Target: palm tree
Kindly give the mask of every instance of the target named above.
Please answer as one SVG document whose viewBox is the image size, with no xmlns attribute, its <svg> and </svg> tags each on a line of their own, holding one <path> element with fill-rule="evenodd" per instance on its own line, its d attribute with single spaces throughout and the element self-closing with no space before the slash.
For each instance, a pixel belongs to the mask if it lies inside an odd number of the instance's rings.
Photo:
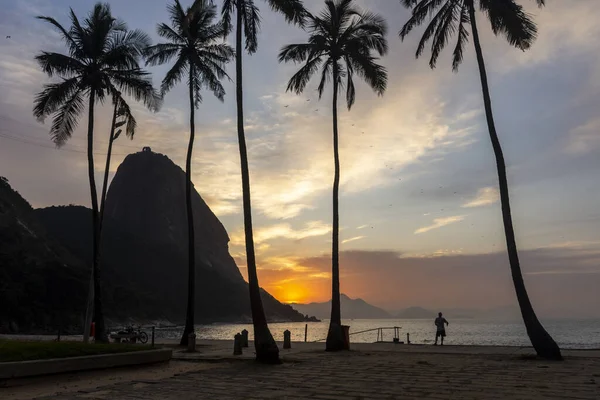
<svg viewBox="0 0 600 400">
<path fill-rule="evenodd" d="M 185 11 L 179 1 L 175 0 L 167 7 L 172 26 L 162 23 L 157 26 L 157 34 L 169 42 L 154 45 L 147 49 L 147 64 L 152 65 L 164 64 L 174 58 L 175 62 L 162 81 L 161 90 L 163 95 L 171 89 L 187 75 L 190 111 L 190 133 L 186 161 L 186 204 L 188 223 L 188 293 L 186 323 L 180 345 L 187 345 L 189 335 L 194 332 L 195 286 L 195 267 L 194 226 L 191 191 L 191 164 L 195 132 L 194 116 L 195 110 L 202 101 L 201 90 L 204 87 L 212 92 L 222 102 L 226 93 L 220 81 L 227 77 L 225 66 L 233 56 L 233 49 L 219 40 L 225 36 L 225 27 L 222 22 L 214 23 L 217 14 L 216 7 L 207 0 L 195 0 L 192 6 Z"/>
<path fill-rule="evenodd" d="M 339 196 L 340 168 L 338 141 L 338 128 L 337 113 L 338 93 L 345 83 L 347 108 L 350 110 L 355 100 L 355 87 L 353 79 L 355 74 L 362 78 L 379 96 L 383 95 L 387 85 L 387 70 L 377 63 L 378 59 L 373 53 L 383 56 L 387 53 L 387 42 L 385 38 L 387 27 L 382 17 L 368 11 L 362 11 L 355 7 L 352 0 L 327 0 L 323 11 L 317 16 L 308 15 L 308 23 L 309 38 L 307 43 L 287 45 L 283 48 L 279 56 L 279 62 L 304 62 L 304 64 L 288 83 L 287 90 L 299 94 L 303 92 L 311 77 L 321 68 L 320 82 L 318 87 L 319 99 L 322 95 L 326 84 L 330 79 L 333 86 L 333 142 L 335 167 L 333 189 L 332 278 L 332 305 L 330 325 L 325 348 L 329 351 L 335 351 L 347 348 L 341 326 L 340 294 L 339 283 L 339 212 L 338 208 Z"/>
<path fill-rule="evenodd" d="M 279 350 L 268 327 L 265 313 L 263 307 L 257 273 L 252 224 L 250 186 L 249 169 L 244 126 L 243 101 L 243 66 L 242 62 L 243 53 L 242 42 L 245 35 L 245 50 L 251 55 L 257 51 L 260 22 L 259 11 L 253 0 L 223 0 L 222 17 L 228 33 L 232 30 L 231 16 L 236 12 L 236 46 L 236 90 L 238 139 L 241 165 L 245 238 L 250 302 L 254 331 L 254 341 L 257 361 L 265 363 L 279 363 Z M 287 21 L 302 24 L 305 16 L 305 11 L 301 0 L 266 0 L 272 9 L 283 14 Z"/>
<path fill-rule="evenodd" d="M 100 200 L 99 223 L 101 233 L 102 229 L 104 214 L 104 210 L 108 185 L 108 178 L 110 167 L 113 143 L 120 137 L 122 131 L 121 127 L 125 126 L 125 133 L 128 138 L 133 139 L 137 125 L 137 121 L 133 115 L 129 106 L 121 93 L 116 88 L 112 88 L 113 113 L 109 138 L 108 148 L 101 195 Z M 149 97 L 146 101 L 149 107 L 153 111 L 158 111 L 161 99 L 159 93 L 148 93 Z"/>
<path fill-rule="evenodd" d="M 88 103 L 88 128 L 87 139 L 88 173 L 90 186 L 92 209 L 93 243 L 93 303 L 96 332 L 95 336 L 97 341 L 107 341 L 102 308 L 99 263 L 99 218 L 98 201 L 94 174 L 93 145 L 94 123 L 94 109 L 97 102 L 103 103 L 111 87 L 115 87 L 138 100 L 146 100 L 153 89 L 147 73 L 140 69 L 138 63 L 143 51 L 150 43 L 149 37 L 141 31 L 137 30 L 128 31 L 125 23 L 113 17 L 108 4 L 97 3 L 82 24 L 71 8 L 70 13 L 71 26 L 67 29 L 51 17 L 41 16 L 37 18 L 49 23 L 57 30 L 67 47 L 68 53 L 43 52 L 35 57 L 42 70 L 50 77 L 60 77 L 60 82 L 46 84 L 43 91 L 36 96 L 33 112 L 38 119 L 43 121 L 46 116 L 53 115 L 53 120 L 50 132 L 52 139 L 57 146 L 62 146 L 71 136 L 85 107 L 85 98 Z M 86 315 L 86 323 L 90 319 Z"/>
<path fill-rule="evenodd" d="M 416 54 L 417 58 L 422 54 L 428 41 L 432 39 L 430 67 L 435 68 L 438 57 L 453 33 L 458 32 L 457 43 L 454 50 L 452 68 L 456 72 L 463 59 L 463 52 L 469 37 L 468 25 L 470 25 L 479 71 L 483 94 L 483 100 L 489 133 L 495 155 L 498 174 L 502 213 L 510 266 L 517 297 L 528 335 L 538 355 L 550 359 L 562 359 L 560 349 L 538 320 L 528 296 L 521 272 L 511 214 L 505 162 L 502 149 L 495 127 L 485 65 L 476 20 L 476 4 L 485 13 L 491 24 L 492 31 L 497 35 L 503 35 L 512 46 L 524 51 L 530 48 L 537 35 L 537 27 L 530 17 L 515 0 L 446 0 L 442 1 L 416 0 L 401 0 L 404 6 L 412 9 L 412 15 L 400 32 L 400 36 L 403 40 L 413 28 L 424 22 L 428 15 L 432 17 L 419 43 Z M 536 0 L 539 7 L 544 6 L 545 0 Z"/>
</svg>

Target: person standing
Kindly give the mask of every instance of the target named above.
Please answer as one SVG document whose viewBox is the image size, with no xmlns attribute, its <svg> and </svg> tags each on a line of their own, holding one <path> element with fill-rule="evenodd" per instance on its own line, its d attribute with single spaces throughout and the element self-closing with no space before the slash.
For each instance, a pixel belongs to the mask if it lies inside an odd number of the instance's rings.
<svg viewBox="0 0 600 400">
<path fill-rule="evenodd" d="M 438 337 L 442 338 L 441 339 L 441 344 L 443 347 L 444 341 L 444 337 L 446 336 L 445 327 L 445 326 L 449 325 L 448 321 L 444 318 L 441 312 L 440 312 L 435 320 L 436 330 L 436 334 L 435 341 L 434 345 L 437 345 Z"/>
</svg>

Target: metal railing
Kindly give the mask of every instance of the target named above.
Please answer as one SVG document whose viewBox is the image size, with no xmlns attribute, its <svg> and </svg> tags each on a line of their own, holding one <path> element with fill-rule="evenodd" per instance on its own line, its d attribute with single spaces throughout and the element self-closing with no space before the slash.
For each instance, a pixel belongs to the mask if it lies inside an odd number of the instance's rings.
<svg viewBox="0 0 600 400">
<path fill-rule="evenodd" d="M 372 332 L 377 332 L 377 339 L 375 343 L 380 343 L 384 342 L 384 331 L 393 330 L 394 336 L 392 342 L 399 342 L 400 335 L 400 331 L 401 327 L 382 327 L 374 328 L 356 332 L 349 332 L 349 336 L 357 335 Z M 321 342 L 327 339 L 321 339 L 314 342 Z"/>
</svg>

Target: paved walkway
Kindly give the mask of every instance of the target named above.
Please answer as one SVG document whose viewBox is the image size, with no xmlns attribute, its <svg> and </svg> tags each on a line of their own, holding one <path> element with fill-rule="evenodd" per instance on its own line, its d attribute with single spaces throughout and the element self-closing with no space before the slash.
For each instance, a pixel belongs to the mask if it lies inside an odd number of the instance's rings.
<svg viewBox="0 0 600 400">
<path fill-rule="evenodd" d="M 232 343 L 202 343 L 201 352 L 192 356 L 177 353 L 177 358 L 188 359 L 185 363 L 197 366 L 198 370 L 192 370 L 169 377 L 152 380 L 132 380 L 80 391 L 50 396 L 42 399 L 82 400 L 87 399 L 172 399 L 176 400 L 191 399 L 320 399 L 324 400 L 347 399 L 361 400 L 374 399 L 561 399 L 600 400 L 600 359 L 597 352 L 568 352 L 565 362 L 545 362 L 526 356 L 528 349 L 508 348 L 477 348 L 387 345 L 354 345 L 353 352 L 335 353 L 324 353 L 322 346 L 314 347 L 310 344 L 294 344 L 294 351 L 282 351 L 284 364 L 276 366 L 259 365 L 249 359 L 253 353 L 247 349 L 245 357 L 234 359 L 222 352 Z M 176 360 L 171 363 L 183 363 Z"/>
</svg>

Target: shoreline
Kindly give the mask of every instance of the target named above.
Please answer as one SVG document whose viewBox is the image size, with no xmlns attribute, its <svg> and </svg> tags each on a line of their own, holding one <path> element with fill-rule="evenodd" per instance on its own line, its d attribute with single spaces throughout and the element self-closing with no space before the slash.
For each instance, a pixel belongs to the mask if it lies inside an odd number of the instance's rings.
<svg viewBox="0 0 600 400">
<path fill-rule="evenodd" d="M 371 350 L 382 351 L 394 351 L 406 349 L 429 349 L 439 351 L 446 353 L 445 349 L 464 350 L 466 354 L 475 351 L 488 349 L 492 352 L 513 350 L 513 351 L 526 350 L 533 350 L 532 346 L 506 345 L 488 345 L 456 344 L 448 343 L 443 346 L 439 345 L 416 343 L 407 344 L 401 343 L 397 344 L 392 342 L 354 342 L 350 341 L 351 348 L 355 347 L 362 348 L 367 347 Z M 0 339 L 12 340 L 35 341 L 52 341 L 56 339 L 56 335 L 12 335 L 0 334 Z M 233 339 L 229 340 L 222 339 L 198 338 L 197 340 L 198 346 L 215 346 L 221 348 L 229 346 L 233 347 Z M 326 345 L 323 341 L 296 341 L 292 340 L 292 345 L 311 348 L 311 350 L 316 350 Z M 600 347 L 592 347 L 590 348 L 560 348 L 564 352 L 571 352 L 597 354 L 600 356 Z M 179 339 L 158 338 L 154 340 L 156 346 L 179 347 Z M 61 337 L 61 341 L 67 342 L 72 341 L 83 341 L 83 335 L 66 335 Z M 282 348 L 284 343 L 277 341 L 278 345 Z M 380 346 L 376 350 L 373 346 Z"/>
</svg>

